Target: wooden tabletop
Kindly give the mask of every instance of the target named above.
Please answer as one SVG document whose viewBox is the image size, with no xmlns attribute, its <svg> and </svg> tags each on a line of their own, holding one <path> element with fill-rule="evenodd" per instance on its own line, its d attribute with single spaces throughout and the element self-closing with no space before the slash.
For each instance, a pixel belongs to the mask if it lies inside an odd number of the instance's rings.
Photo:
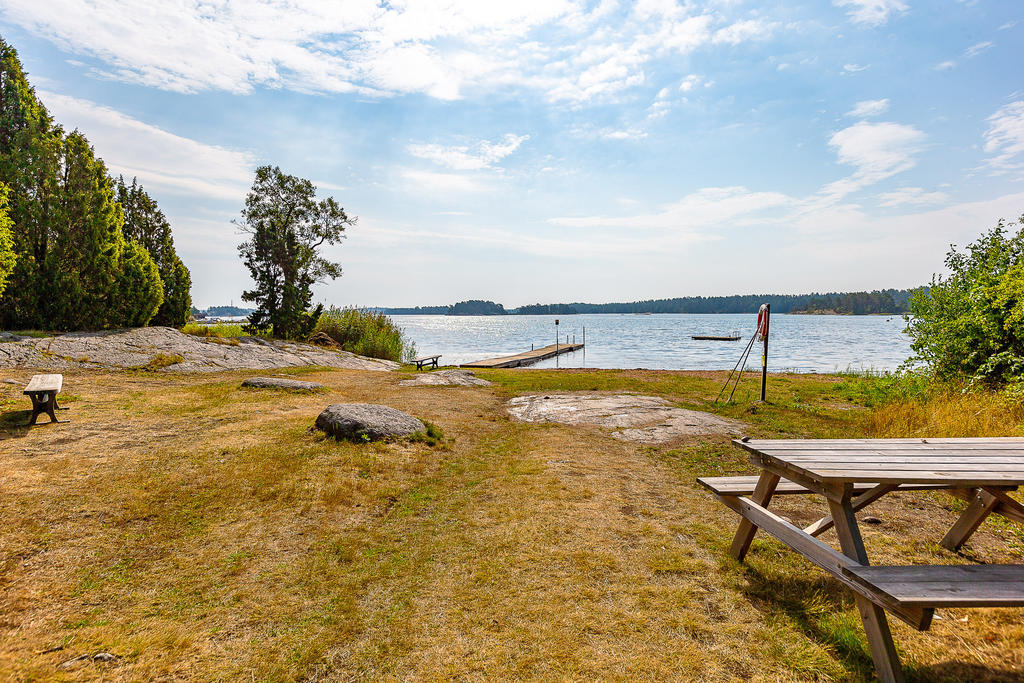
<svg viewBox="0 0 1024 683">
<path fill-rule="evenodd" d="M 754 459 L 782 473 L 789 471 L 817 482 L 828 484 L 842 482 L 865 482 L 897 484 L 908 483 L 937 484 L 953 487 L 998 486 L 1024 486 L 1024 438 L 1014 437 L 993 438 L 901 439 L 777 440 L 734 440 L 734 444 L 750 452 Z"/>
</svg>

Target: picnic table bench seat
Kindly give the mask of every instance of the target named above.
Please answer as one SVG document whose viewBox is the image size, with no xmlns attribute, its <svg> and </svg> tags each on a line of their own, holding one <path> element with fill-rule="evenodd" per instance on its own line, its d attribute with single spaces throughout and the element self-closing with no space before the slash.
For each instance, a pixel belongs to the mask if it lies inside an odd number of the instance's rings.
<svg viewBox="0 0 1024 683">
<path fill-rule="evenodd" d="M 913 608 L 988 607 L 1024 607 L 1024 565 L 954 565 L 856 566 L 843 567 L 843 573 L 868 588 L 881 593 L 901 606 Z"/>
<path fill-rule="evenodd" d="M 418 370 L 422 369 L 424 365 L 431 365 L 436 368 L 438 365 L 438 360 L 442 354 L 436 354 L 438 355 L 426 356 L 414 359 L 410 362 L 416 364 Z"/>
</svg>

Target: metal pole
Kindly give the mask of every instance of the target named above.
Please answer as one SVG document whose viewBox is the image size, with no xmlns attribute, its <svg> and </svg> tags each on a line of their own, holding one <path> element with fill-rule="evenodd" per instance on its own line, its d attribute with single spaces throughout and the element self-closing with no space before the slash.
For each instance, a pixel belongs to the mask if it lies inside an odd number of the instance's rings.
<svg viewBox="0 0 1024 683">
<path fill-rule="evenodd" d="M 769 345 L 770 317 L 770 304 L 765 304 L 765 308 L 764 329 L 762 330 L 763 340 L 762 370 L 761 389 L 761 401 L 764 402 L 766 398 L 767 364 Z"/>
<path fill-rule="evenodd" d="M 559 321 L 558 319 L 555 320 L 556 334 L 555 354 L 556 360 L 556 369 L 558 366 L 558 361 L 559 361 L 558 357 L 559 335 L 558 329 Z"/>
</svg>

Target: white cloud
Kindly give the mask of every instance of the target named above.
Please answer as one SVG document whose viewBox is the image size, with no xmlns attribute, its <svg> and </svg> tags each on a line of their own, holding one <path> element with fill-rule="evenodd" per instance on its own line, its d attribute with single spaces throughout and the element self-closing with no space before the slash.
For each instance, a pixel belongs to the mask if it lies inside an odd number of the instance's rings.
<svg viewBox="0 0 1024 683">
<path fill-rule="evenodd" d="M 846 63 L 843 68 L 845 72 L 851 73 L 855 73 L 863 71 L 870 67 L 854 63 Z"/>
<path fill-rule="evenodd" d="M 967 58 L 972 58 L 994 46 L 994 43 L 990 41 L 984 41 L 971 46 L 965 50 L 964 55 Z"/>
<path fill-rule="evenodd" d="M 852 110 L 846 116 L 861 118 L 880 115 L 888 110 L 889 106 L 889 99 L 880 99 L 878 100 L 866 100 L 858 102 Z"/>
<path fill-rule="evenodd" d="M 703 81 L 703 77 L 695 74 L 690 74 L 683 79 L 680 83 L 679 88 L 682 92 L 690 92 Z"/>
<path fill-rule="evenodd" d="M 510 133 L 497 142 L 481 141 L 472 145 L 443 146 L 436 144 L 409 144 L 408 151 L 413 155 L 456 170 L 477 170 L 489 168 L 514 152 L 524 142 L 529 139 L 529 135 L 518 136 Z"/>
<path fill-rule="evenodd" d="M 101 61 L 92 74 L 179 92 L 218 90 L 244 94 L 256 87 L 287 88 L 304 92 L 360 93 L 377 97 L 416 92 L 444 100 L 459 99 L 467 92 L 531 88 L 553 99 L 578 102 L 609 97 L 646 81 L 646 66 L 656 60 L 676 59 L 706 45 L 729 46 L 769 36 L 778 25 L 756 19 L 731 21 L 720 10 L 652 0 L 627 5 L 605 0 L 597 4 L 584 0 L 519 0 L 515 2 L 481 2 L 477 0 L 429 0 L 382 3 L 377 0 L 326 2 L 319 0 L 255 0 L 248 2 L 154 2 L 143 0 L 6 0 L 0 12 L 4 21 L 55 42 L 62 50 Z"/>
<path fill-rule="evenodd" d="M 716 31 L 712 40 L 713 43 L 734 45 L 753 40 L 762 40 L 771 36 L 778 26 L 777 22 L 768 22 L 757 20 L 746 20 L 737 22 L 731 25 Z"/>
<path fill-rule="evenodd" d="M 781 193 L 769 192 L 752 192 L 743 187 L 720 187 L 716 188 L 705 188 L 693 193 L 655 213 L 616 217 L 597 216 L 581 217 L 560 217 L 549 219 L 552 224 L 568 227 L 619 227 L 667 230 L 677 233 L 698 234 L 715 231 L 728 222 L 734 224 L 744 216 L 756 212 L 793 204 L 793 199 Z"/>
<path fill-rule="evenodd" d="M 400 174 L 412 188 L 424 194 L 437 195 L 451 195 L 482 192 L 490 190 L 490 186 L 478 178 L 463 174 L 422 171 L 417 169 L 401 169 Z"/>
<path fill-rule="evenodd" d="M 956 66 L 956 62 L 953 60 L 947 60 L 935 65 L 934 70 L 940 71 L 952 69 Z"/>
<path fill-rule="evenodd" d="M 833 4 L 838 7 L 847 7 L 849 16 L 854 23 L 872 27 L 885 24 L 891 15 L 906 12 L 909 8 L 907 4 L 901 0 L 834 0 Z"/>
<path fill-rule="evenodd" d="M 892 207 L 908 205 L 922 205 L 937 204 L 945 201 L 949 198 L 947 194 L 940 192 L 925 192 L 922 188 L 916 187 L 905 187 L 878 195 L 878 205 L 882 207 Z"/>
<path fill-rule="evenodd" d="M 1004 106 L 987 119 L 990 127 L 984 133 L 984 149 L 986 153 L 995 154 L 986 162 L 989 166 L 998 171 L 1016 170 L 1024 167 L 1024 163 L 1015 159 L 1024 153 L 1024 100 L 1019 100 Z"/>
<path fill-rule="evenodd" d="M 1010 29 L 1016 26 L 1018 22 L 1016 21 L 1010 21 L 1005 23 L 998 27 L 998 30 L 1001 31 Z"/>
<path fill-rule="evenodd" d="M 41 90 L 38 95 L 54 117 L 67 129 L 78 128 L 84 133 L 113 174 L 122 174 L 129 179 L 136 176 L 147 189 L 242 202 L 252 179 L 252 170 L 257 164 L 255 157 L 250 153 L 207 144 L 177 135 L 89 101 Z"/>
<path fill-rule="evenodd" d="M 916 162 L 914 158 L 922 149 L 926 135 L 913 126 L 888 122 L 872 123 L 861 121 L 834 134 L 828 144 L 835 149 L 839 162 L 854 166 L 856 170 L 852 177 L 827 185 L 825 191 L 827 195 L 842 196 L 913 167 Z"/>
</svg>

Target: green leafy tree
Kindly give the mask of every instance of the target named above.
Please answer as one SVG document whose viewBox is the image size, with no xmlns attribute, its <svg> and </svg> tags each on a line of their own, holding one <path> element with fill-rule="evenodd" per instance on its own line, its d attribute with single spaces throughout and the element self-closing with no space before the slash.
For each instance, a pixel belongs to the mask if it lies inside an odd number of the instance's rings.
<svg viewBox="0 0 1024 683">
<path fill-rule="evenodd" d="M 181 326 L 187 322 L 191 306 L 190 290 L 191 286 L 190 273 L 175 251 L 170 223 L 158 206 L 156 201 L 149 196 L 135 178 L 128 185 L 120 175 L 114 182 L 118 202 L 121 206 L 124 216 L 123 233 L 128 240 L 136 240 L 149 252 L 158 267 L 163 293 L 163 301 L 150 324 Z"/>
<path fill-rule="evenodd" d="M 11 229 L 12 222 L 8 214 L 7 206 L 8 202 L 7 198 L 9 190 L 6 185 L 0 182 L 0 298 L 3 294 L 9 277 L 14 269 L 17 257 L 14 247 L 13 235 Z"/>
<path fill-rule="evenodd" d="M 321 306 L 309 311 L 312 295 L 312 284 L 341 276 L 341 266 L 324 258 L 317 252 L 323 245 L 338 243 L 344 236 L 344 230 L 355 222 L 333 198 L 317 201 L 315 186 L 308 180 L 282 173 L 279 167 L 263 166 L 258 168 L 240 220 L 234 223 L 251 237 L 237 248 L 255 283 L 255 288 L 244 292 L 242 299 L 256 304 L 256 311 L 250 315 L 247 329 L 251 332 L 269 331 L 275 336 L 283 338 L 301 338 L 309 335 L 323 310 Z"/>
<path fill-rule="evenodd" d="M 911 360 L 925 364 L 941 378 L 952 379 L 963 377 L 995 385 L 1024 379 L 1024 217 L 1018 224 L 1001 221 L 996 226 L 962 251 L 952 248 L 944 259 L 949 276 L 934 276 L 929 287 L 917 290 L 911 298 L 907 329 L 916 356 Z"/>
</svg>

